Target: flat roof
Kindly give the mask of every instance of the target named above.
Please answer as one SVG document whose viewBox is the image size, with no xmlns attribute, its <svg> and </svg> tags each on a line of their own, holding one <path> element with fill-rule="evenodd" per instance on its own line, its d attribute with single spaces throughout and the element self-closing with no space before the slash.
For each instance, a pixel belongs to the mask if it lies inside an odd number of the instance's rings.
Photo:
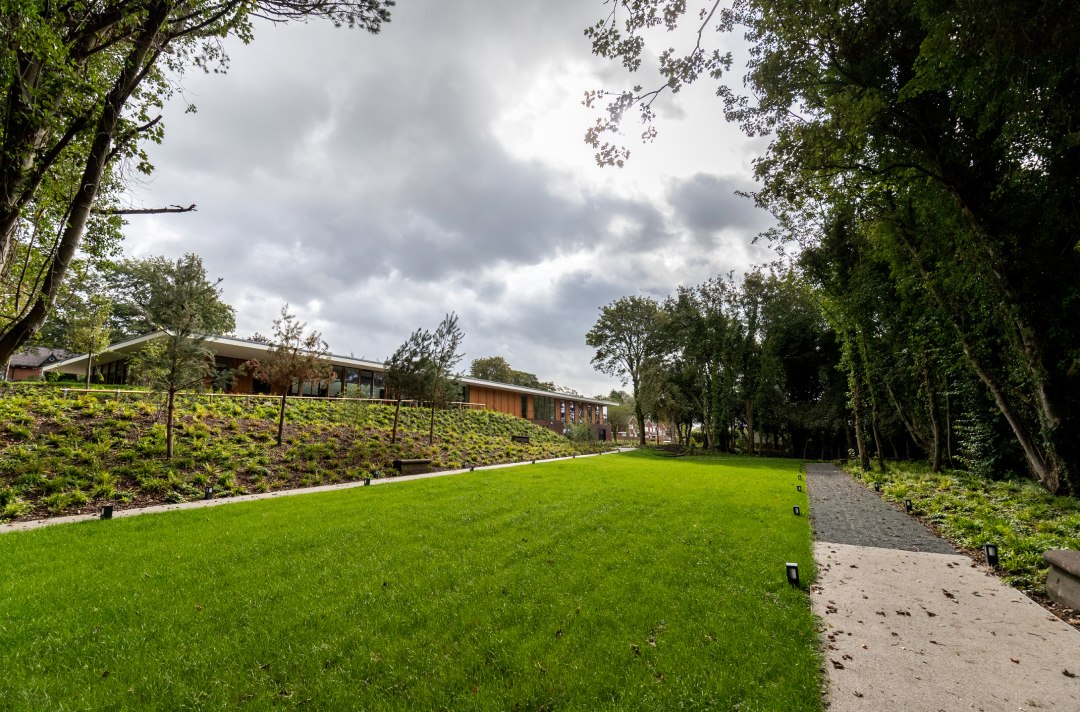
<svg viewBox="0 0 1080 712">
<path fill-rule="evenodd" d="M 227 336 L 207 335 L 205 339 L 218 356 L 247 360 L 259 358 L 267 353 L 274 345 Z M 458 376 L 453 380 L 471 386 L 496 388 L 522 394 L 558 398 L 608 406 L 617 405 L 613 402 L 579 395 L 574 395 L 463 376 Z M 103 365 L 130 357 L 139 351 L 145 342 L 164 336 L 167 332 L 161 330 L 113 344 L 94 358 L 94 365 Z M 83 354 L 44 366 L 43 370 L 78 375 L 86 375 L 88 355 Z M 385 372 L 384 363 L 351 357 L 331 354 L 328 358 L 333 365 Z"/>
</svg>

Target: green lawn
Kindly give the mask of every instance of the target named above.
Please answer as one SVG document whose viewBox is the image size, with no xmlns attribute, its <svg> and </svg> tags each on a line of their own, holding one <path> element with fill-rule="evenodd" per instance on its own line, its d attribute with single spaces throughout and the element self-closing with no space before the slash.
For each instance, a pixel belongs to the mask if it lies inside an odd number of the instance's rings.
<svg viewBox="0 0 1080 712">
<path fill-rule="evenodd" d="M 798 462 L 707 457 L 674 459 L 637 453 L 535 465 L 330 493 L 50 528 L 0 536 L 0 709 L 104 709 L 265 708 L 447 710 L 596 710 L 615 709 L 820 710 L 819 654 L 807 593 L 785 584 L 784 562 L 800 562 L 804 583 L 813 574 L 809 522 L 792 515 L 791 505 L 807 503 L 795 490 Z"/>
</svg>

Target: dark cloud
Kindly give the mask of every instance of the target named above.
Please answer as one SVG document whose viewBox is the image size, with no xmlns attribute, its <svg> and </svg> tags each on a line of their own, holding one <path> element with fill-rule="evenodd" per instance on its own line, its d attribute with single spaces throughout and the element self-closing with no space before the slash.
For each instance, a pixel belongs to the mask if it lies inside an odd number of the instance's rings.
<svg viewBox="0 0 1080 712">
<path fill-rule="evenodd" d="M 286 300 L 307 323 L 322 330 L 333 351 L 381 361 L 416 327 L 433 328 L 446 311 L 461 314 L 469 359 L 499 353 L 520 369 L 581 389 L 609 380 L 590 371 L 584 337 L 602 305 L 631 292 L 663 297 L 681 283 L 695 283 L 758 258 L 748 239 L 768 222 L 750 201 L 733 195 L 740 181 L 705 173 L 671 179 L 651 196 L 600 187 L 587 156 L 576 175 L 539 158 L 512 153 L 493 127 L 508 97 L 519 97 L 537 76 L 570 82 L 570 65 L 591 67 L 598 80 L 615 87 L 626 79 L 614 64 L 592 59 L 581 30 L 604 14 L 601 3 L 480 0 L 402 3 L 378 37 L 318 25 L 258 26 L 252 45 L 231 44 L 232 66 L 226 77 L 190 74 L 182 79 L 182 97 L 200 107 L 196 115 L 183 114 L 183 101 L 168 107 L 166 142 L 151 153 L 159 173 L 136 192 L 143 205 L 197 202 L 198 213 L 132 221 L 127 234 L 143 253 L 174 255 L 191 251 L 202 254 L 211 273 L 224 278 L 225 297 L 238 309 L 238 334 L 265 333 Z M 682 95 L 658 105 L 669 130 L 688 116 Z"/>
</svg>

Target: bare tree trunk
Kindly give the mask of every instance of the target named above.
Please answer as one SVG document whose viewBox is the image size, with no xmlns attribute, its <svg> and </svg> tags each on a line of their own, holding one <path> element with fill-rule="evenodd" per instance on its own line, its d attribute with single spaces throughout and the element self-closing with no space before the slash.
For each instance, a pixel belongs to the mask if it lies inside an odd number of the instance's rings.
<svg viewBox="0 0 1080 712">
<path fill-rule="evenodd" d="M 398 427 L 401 404 L 402 400 L 400 396 L 399 396 L 396 401 L 392 430 L 391 445 L 395 444 Z"/>
<path fill-rule="evenodd" d="M 853 397 L 854 422 L 856 445 L 860 466 L 864 470 L 870 470 L 870 462 L 868 453 L 866 448 L 862 422 L 863 403 L 862 386 L 857 376 L 854 378 Z"/>
<path fill-rule="evenodd" d="M 167 396 L 166 431 L 166 460 L 172 460 L 174 449 L 174 409 L 176 390 L 170 387 Z"/>
<path fill-rule="evenodd" d="M 277 435 L 277 445 L 280 446 L 283 444 L 283 434 L 286 406 L 286 402 L 288 389 L 286 388 L 283 392 L 281 398 L 279 412 Z"/>
<path fill-rule="evenodd" d="M 943 434 L 938 419 L 936 394 L 928 365 L 924 359 L 923 366 L 924 383 L 927 393 L 927 409 L 930 422 L 932 447 L 931 448 L 931 464 L 932 472 L 937 473 L 941 471 L 943 451 Z"/>
<path fill-rule="evenodd" d="M 86 377 L 86 388 L 89 389 L 90 385 L 92 369 L 92 354 L 88 354 L 88 361 Z"/>
</svg>

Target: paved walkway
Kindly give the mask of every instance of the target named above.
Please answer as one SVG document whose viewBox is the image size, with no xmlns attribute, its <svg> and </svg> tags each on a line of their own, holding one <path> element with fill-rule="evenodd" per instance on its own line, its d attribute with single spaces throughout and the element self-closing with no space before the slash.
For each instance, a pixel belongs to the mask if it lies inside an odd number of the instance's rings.
<svg viewBox="0 0 1080 712">
<path fill-rule="evenodd" d="M 812 609 L 823 622 L 821 631 L 828 682 L 827 701 L 830 712 L 902 710 L 906 712 L 968 710 L 1080 710 L 1080 633 L 954 549 L 920 524 L 832 465 L 807 465 L 807 484 L 816 541 L 814 551 L 820 574 L 811 592 Z"/>
</svg>

